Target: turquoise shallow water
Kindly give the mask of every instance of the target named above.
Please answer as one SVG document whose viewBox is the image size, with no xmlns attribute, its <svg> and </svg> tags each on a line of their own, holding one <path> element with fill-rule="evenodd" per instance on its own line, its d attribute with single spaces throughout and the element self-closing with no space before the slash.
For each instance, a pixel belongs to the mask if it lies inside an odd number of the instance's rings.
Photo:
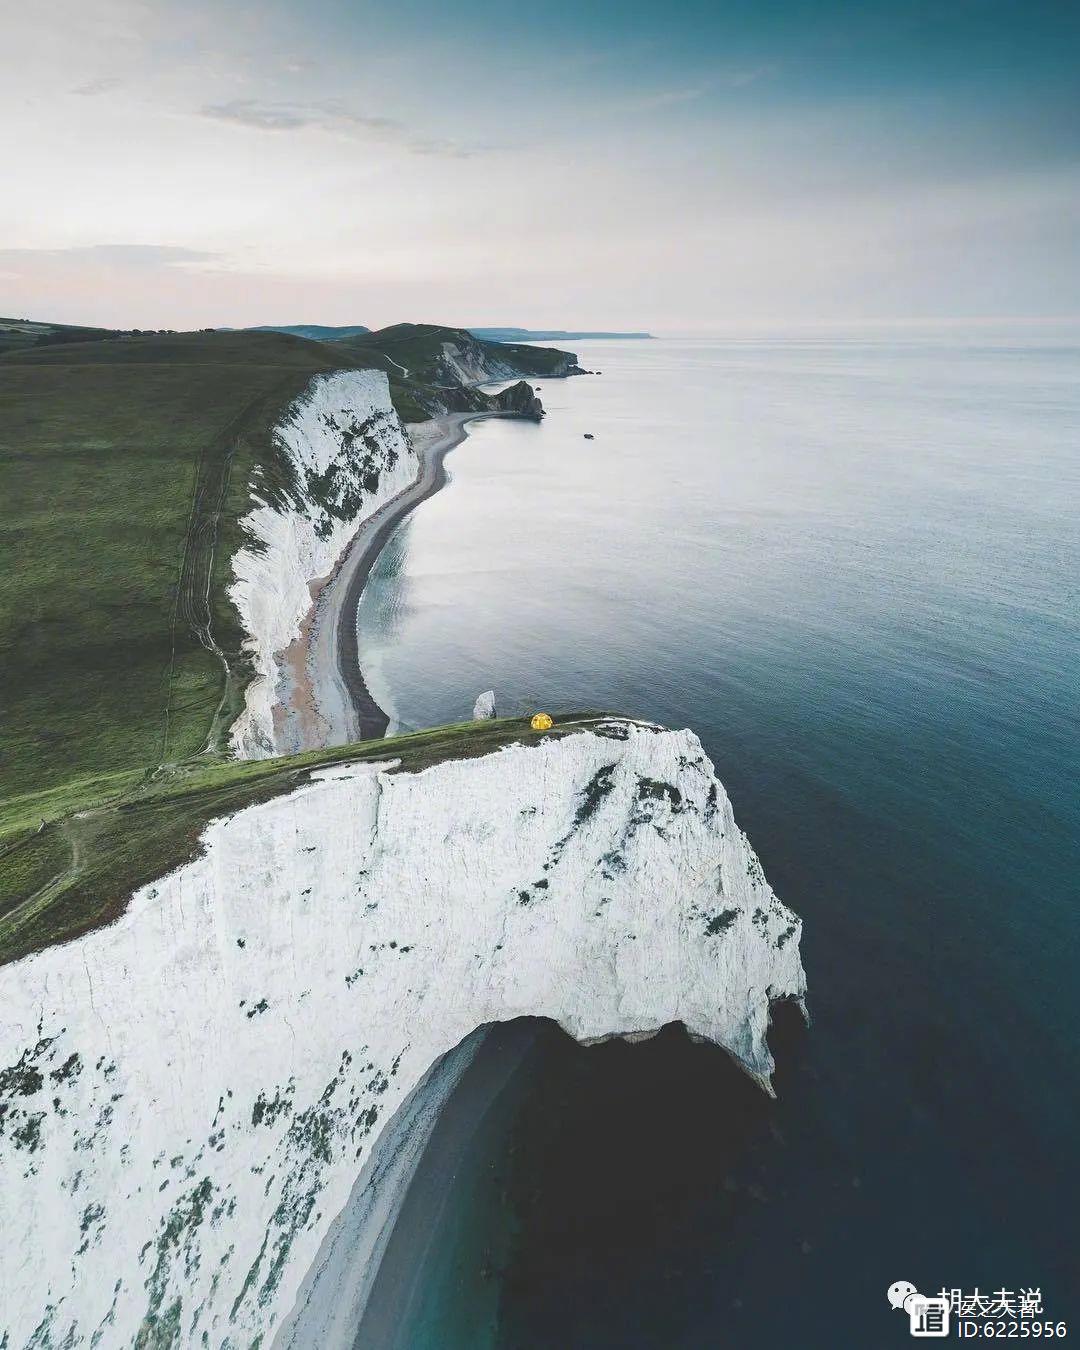
<svg viewBox="0 0 1080 1350">
<path fill-rule="evenodd" d="M 466 716 L 477 691 L 494 686 L 501 711 L 605 706 L 695 728 L 703 740 L 778 893 L 802 914 L 814 1029 L 780 1037 L 781 1099 L 775 1106 L 746 1095 L 717 1053 L 670 1036 L 648 1046 L 579 1051 L 554 1035 L 541 1037 L 504 1143 L 503 1196 L 518 1235 L 502 1262 L 498 1344 L 518 1346 L 886 1346 L 910 1341 L 883 1295 L 901 1277 L 923 1288 L 1042 1286 L 1050 1317 L 1080 1319 L 1073 1220 L 1080 1189 L 1073 1141 L 1080 1083 L 1075 1023 L 1080 845 L 1077 591 L 1080 574 L 1080 352 L 1066 348 L 942 343 L 579 343 L 583 361 L 604 375 L 544 384 L 545 424 L 482 423 L 448 461 L 452 482 L 399 529 L 376 567 L 360 608 L 361 656 L 375 693 L 408 726 Z M 477 1186 L 463 1179 L 455 1203 L 470 1205 Z"/>
</svg>

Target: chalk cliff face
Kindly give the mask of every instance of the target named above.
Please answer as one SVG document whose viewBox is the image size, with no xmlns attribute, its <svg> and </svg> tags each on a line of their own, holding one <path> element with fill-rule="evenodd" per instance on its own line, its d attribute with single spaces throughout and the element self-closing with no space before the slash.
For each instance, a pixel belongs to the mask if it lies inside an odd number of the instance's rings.
<svg viewBox="0 0 1080 1350">
<path fill-rule="evenodd" d="M 312 583 L 328 576 L 359 524 L 415 480 L 419 463 L 391 402 L 386 375 L 376 370 L 345 370 L 314 377 L 303 395 L 292 404 L 274 434 L 292 481 L 284 492 L 260 494 L 260 483 L 253 484 L 257 506 L 243 521 L 251 543 L 233 557 L 234 582 L 228 592 L 250 637 L 248 645 L 257 675 L 246 690 L 245 708 L 231 731 L 232 748 L 244 757 L 257 758 L 276 753 L 273 706 L 288 699 L 279 655 L 300 635 L 301 625 L 312 604 Z"/>
<path fill-rule="evenodd" d="M 488 382 L 514 378 L 524 374 L 545 374 L 549 376 L 562 376 L 580 373 L 575 353 L 558 353 L 558 359 L 552 364 L 545 360 L 544 365 L 538 365 L 539 354 L 527 345 L 484 342 L 463 331 L 451 331 L 451 335 L 441 343 L 441 353 L 436 362 L 432 383 L 465 384 Z"/>
<path fill-rule="evenodd" d="M 804 995 L 798 920 L 774 897 L 695 736 L 612 720 L 566 736 L 404 774 L 359 764 L 328 771 L 293 792 L 209 825 L 200 858 L 138 893 L 113 926 L 0 969 L 0 1214 L 17 1241 L 0 1243 L 0 1346 L 320 1346 L 353 1345 L 336 1312 L 353 1293 L 339 1284 L 350 1264 L 327 1245 L 374 1246 L 369 1227 L 386 1221 L 374 1208 L 350 1228 L 338 1221 L 382 1165 L 391 1166 L 430 1070 L 479 1025 L 529 1014 L 551 1017 L 582 1041 L 654 1030 L 674 1020 L 723 1046 L 764 1085 L 773 1067 L 765 1039 L 771 1000 Z"/>
</svg>

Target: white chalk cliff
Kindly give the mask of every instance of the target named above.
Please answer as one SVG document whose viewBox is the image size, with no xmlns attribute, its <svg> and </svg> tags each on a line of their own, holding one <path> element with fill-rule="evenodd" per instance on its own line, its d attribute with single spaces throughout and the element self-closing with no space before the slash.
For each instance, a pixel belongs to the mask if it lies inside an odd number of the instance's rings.
<svg viewBox="0 0 1080 1350">
<path fill-rule="evenodd" d="M 340 1310 L 356 1293 L 344 1285 L 350 1245 L 372 1251 L 383 1211 L 357 1209 L 357 1189 L 394 1162 L 420 1097 L 415 1090 L 477 1026 L 522 1015 L 549 1016 L 582 1041 L 654 1030 L 674 1021 L 724 1047 L 764 1085 L 773 1067 L 765 1038 L 771 1000 L 803 997 L 798 920 L 774 896 L 702 749 L 693 734 L 615 722 L 411 774 L 361 764 L 327 771 L 291 793 L 208 825 L 201 857 L 138 893 L 114 925 L 0 969 L 0 1211 L 7 1240 L 0 1243 L 0 1347 L 38 1346 L 352 1347 Z"/>
<path fill-rule="evenodd" d="M 234 581 L 228 591 L 247 633 L 256 676 L 246 689 L 244 710 L 230 733 L 233 751 L 249 759 L 283 752 L 275 736 L 274 709 L 288 701 L 287 676 L 278 658 L 300 635 L 302 622 L 312 609 L 312 585 L 329 575 L 360 524 L 416 480 L 420 465 L 392 404 L 386 374 L 373 370 L 345 370 L 313 377 L 303 395 L 293 402 L 273 434 L 293 481 L 288 491 L 269 502 L 254 483 L 255 508 L 242 521 L 251 543 L 233 557 Z"/>
</svg>

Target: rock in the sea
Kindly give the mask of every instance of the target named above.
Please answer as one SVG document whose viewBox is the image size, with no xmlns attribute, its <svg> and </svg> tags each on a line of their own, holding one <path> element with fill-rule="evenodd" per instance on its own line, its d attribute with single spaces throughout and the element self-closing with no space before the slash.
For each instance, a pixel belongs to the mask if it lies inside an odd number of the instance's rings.
<svg viewBox="0 0 1080 1350">
<path fill-rule="evenodd" d="M 494 690 L 490 690 L 480 694 L 475 701 L 473 711 L 473 720 L 482 720 L 494 718 L 496 714 Z"/>
<path fill-rule="evenodd" d="M 525 381 L 521 380 L 492 396 L 494 410 L 509 412 L 540 421 L 544 414 L 543 406 L 532 387 Z"/>
<path fill-rule="evenodd" d="M 695 735 L 610 718 L 537 742 L 403 773 L 390 764 L 342 763 L 283 795 L 239 809 L 205 826 L 198 857 L 138 891 L 111 925 L 0 967 L 0 1346 L 352 1348 L 370 1274 L 407 1175 L 397 1165 L 411 1154 L 447 1056 L 481 1025 L 528 1015 L 551 1018 L 583 1043 L 652 1031 L 673 1022 L 720 1045 L 767 1089 L 773 1063 L 766 1040 L 772 1001 L 804 996 L 799 919 L 776 898 Z"/>
</svg>

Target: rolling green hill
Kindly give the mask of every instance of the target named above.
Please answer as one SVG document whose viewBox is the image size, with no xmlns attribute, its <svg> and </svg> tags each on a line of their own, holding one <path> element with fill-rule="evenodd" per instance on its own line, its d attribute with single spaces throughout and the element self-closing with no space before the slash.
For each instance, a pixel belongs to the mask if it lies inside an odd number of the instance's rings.
<svg viewBox="0 0 1080 1350">
<path fill-rule="evenodd" d="M 486 397 L 472 385 L 521 376 L 546 377 L 578 373 L 575 354 L 556 349 L 483 341 L 464 330 L 437 325 L 402 323 L 334 343 L 335 348 L 345 350 L 359 363 L 386 371 L 395 405 L 404 422 L 417 422 L 443 411 L 466 411 L 483 409 Z"/>
<path fill-rule="evenodd" d="M 38 321 L 0 317 L 0 355 L 10 351 L 15 351 L 62 342 L 82 342 L 115 338 L 119 336 L 117 330 L 56 324 Z"/>
<path fill-rule="evenodd" d="M 247 331 L 284 333 L 319 341 L 335 341 L 367 333 L 371 330 L 364 325 L 330 326 L 311 324 L 298 324 L 296 325 L 259 325 Z"/>
<path fill-rule="evenodd" d="M 502 363 L 513 364 L 516 374 L 539 376 L 567 373 L 576 360 L 573 355 L 557 349 L 481 340 L 466 330 L 431 324 L 401 323 L 370 332 L 359 337 L 341 340 L 337 345 L 353 351 L 380 355 L 389 361 L 391 368 L 406 368 L 411 379 L 423 382 L 437 382 L 445 370 L 445 345 L 450 344 L 465 353 L 495 365 Z"/>
<path fill-rule="evenodd" d="M 209 624 L 215 642 L 234 660 L 242 637 L 224 592 L 230 555 L 238 544 L 237 522 L 248 506 L 248 484 L 254 463 L 274 461 L 267 428 L 315 372 L 350 364 L 324 346 L 274 334 L 190 334 L 27 348 L 0 358 L 0 453 L 4 498 L 0 538 L 7 565 L 0 576 L 0 795 L 33 792 L 94 777 L 130 773 L 194 753 L 212 738 L 237 691 L 227 688 L 222 661 L 199 637 Z"/>
</svg>

